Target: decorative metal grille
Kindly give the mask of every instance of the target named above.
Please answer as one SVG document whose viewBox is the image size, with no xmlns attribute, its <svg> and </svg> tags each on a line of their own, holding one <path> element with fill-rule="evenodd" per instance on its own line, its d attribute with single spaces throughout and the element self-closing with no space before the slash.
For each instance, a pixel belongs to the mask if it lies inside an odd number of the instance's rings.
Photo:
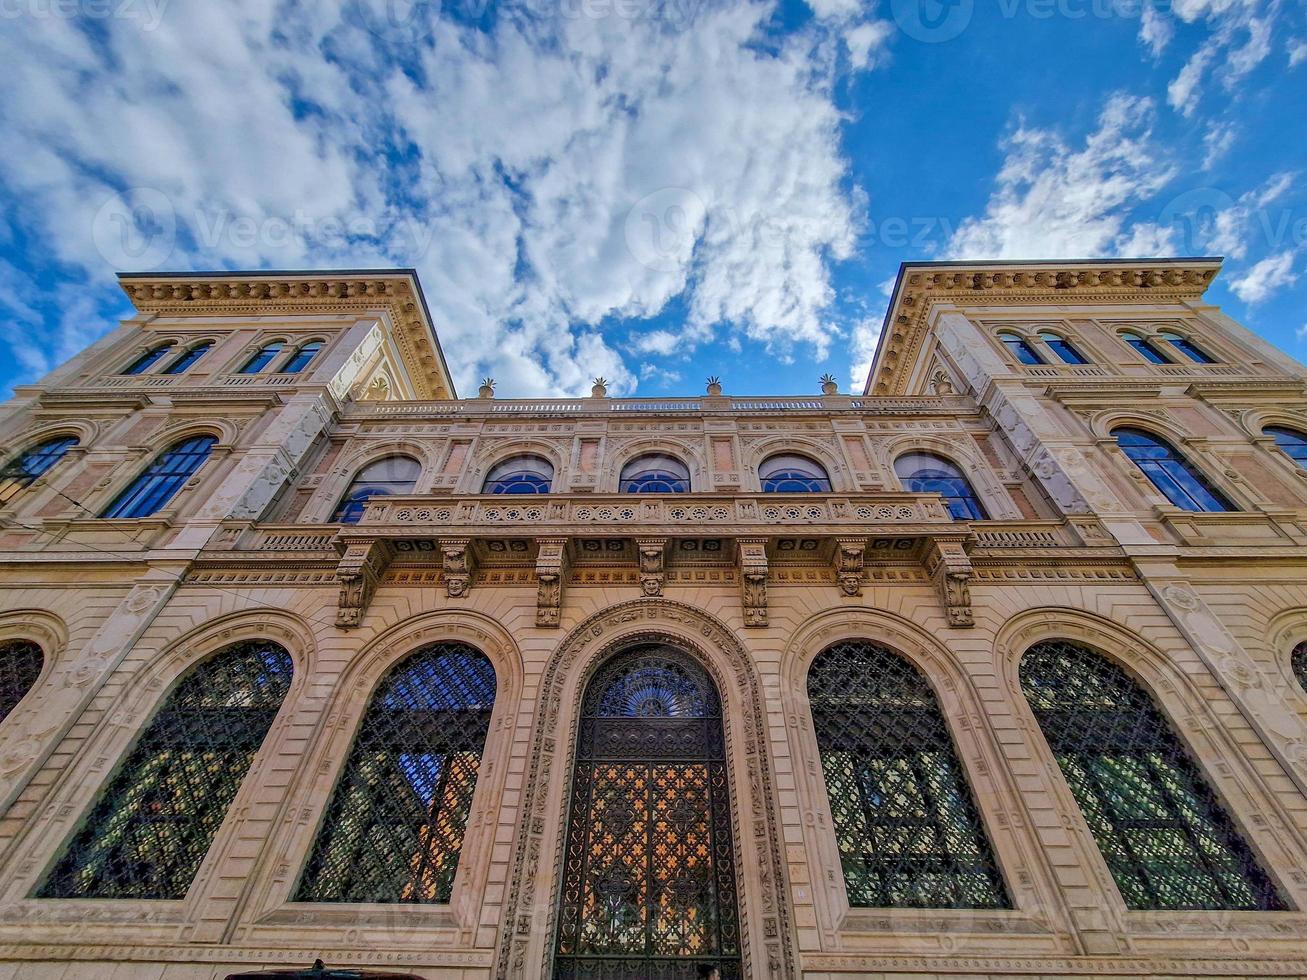
<svg viewBox="0 0 1307 980">
<path fill-rule="evenodd" d="M 556 978 L 641 978 L 671 980 L 694 977 L 699 964 L 715 964 L 727 980 L 740 976 L 739 924 L 729 798 L 720 701 L 711 679 L 689 656 L 667 647 L 642 646 L 617 655 L 590 681 L 583 701 L 563 869 L 555 963 Z"/>
<path fill-rule="evenodd" d="M 268 641 L 250 641 L 232 645 L 192 668 L 165 701 L 98 798 L 89 815 L 37 893 L 42 898 L 183 899 L 290 686 L 293 662 L 285 649 Z"/>
<path fill-rule="evenodd" d="M 314 902 L 443 903 L 450 900 L 496 693 L 495 669 L 482 653 L 464 644 L 445 643 L 426 646 L 388 671 L 374 694 L 324 818 L 295 899 Z"/>
<path fill-rule="evenodd" d="M 0 723 L 10 714 L 35 683 L 39 676 L 44 662 L 41 648 L 29 641 L 17 640 L 0 644 Z"/>
<path fill-rule="evenodd" d="M 1021 686 L 1128 907 L 1135 909 L 1285 909 L 1283 901 L 1222 806 L 1207 781 L 1149 695 L 1122 668 L 1090 649 L 1063 640 L 1037 643 L 1024 655 L 1020 670 Z"/>
<path fill-rule="evenodd" d="M 850 906 L 861 907 L 967 908 L 1009 908 L 1010 901 L 952 741 L 930 685 L 914 666 L 891 650 L 856 639 L 832 645 L 815 659 L 808 673 L 808 692 Z"/>
<path fill-rule="evenodd" d="M 1300 685 L 1307 691 L 1307 642 L 1297 644 L 1292 654 L 1291 665 L 1294 673 Z"/>
</svg>

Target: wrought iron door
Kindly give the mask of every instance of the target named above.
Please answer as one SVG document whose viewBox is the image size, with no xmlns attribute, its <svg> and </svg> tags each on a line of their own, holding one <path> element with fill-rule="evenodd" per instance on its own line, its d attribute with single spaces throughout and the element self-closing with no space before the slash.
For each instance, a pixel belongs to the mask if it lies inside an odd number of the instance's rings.
<svg viewBox="0 0 1307 980">
<path fill-rule="evenodd" d="M 717 964 L 725 980 L 740 976 L 739 925 L 728 784 L 720 701 L 712 680 L 689 656 L 665 646 L 643 646 L 615 655 L 591 681 L 583 698 L 563 868 L 555 958 L 556 979 L 678 980 L 695 977 L 699 964 Z"/>
</svg>

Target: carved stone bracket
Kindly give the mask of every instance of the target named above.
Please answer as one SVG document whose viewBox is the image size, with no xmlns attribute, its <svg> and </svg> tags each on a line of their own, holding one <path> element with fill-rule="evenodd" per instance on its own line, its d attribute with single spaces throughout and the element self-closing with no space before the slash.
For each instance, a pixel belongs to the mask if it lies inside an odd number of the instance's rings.
<svg viewBox="0 0 1307 980">
<path fill-rule="evenodd" d="M 647 597 L 657 597 L 662 595 L 666 576 L 665 567 L 668 539 L 663 536 L 653 538 L 637 538 L 635 542 L 638 550 L 640 578 L 642 593 Z"/>
<path fill-rule="evenodd" d="M 936 539 L 932 541 L 926 560 L 926 567 L 940 595 L 951 628 L 974 627 L 974 616 L 969 588 L 969 581 L 973 573 L 972 565 L 961 540 Z"/>
<path fill-rule="evenodd" d="M 391 543 L 383 539 L 349 543 L 335 571 L 339 589 L 336 625 L 343 629 L 355 628 L 359 626 L 382 575 L 393 557 L 394 549 Z"/>
<path fill-rule="evenodd" d="M 846 596 L 860 596 L 862 592 L 862 581 L 865 564 L 866 550 L 866 538 L 837 538 L 834 556 L 835 570 L 841 590 Z"/>
<path fill-rule="evenodd" d="M 536 571 L 538 587 L 536 624 L 542 627 L 556 627 L 560 626 L 563 585 L 568 571 L 567 538 L 537 538 L 538 550 L 536 564 Z"/>
<path fill-rule="evenodd" d="M 473 561 L 469 538 L 440 539 L 439 546 L 443 561 L 444 578 L 447 596 L 453 598 L 465 596 L 470 589 L 472 581 Z"/>
<path fill-rule="evenodd" d="M 742 601 L 746 627 L 764 627 L 768 625 L 767 596 L 768 562 L 766 554 L 767 538 L 739 538 L 738 543 L 738 553 L 741 575 Z"/>
</svg>

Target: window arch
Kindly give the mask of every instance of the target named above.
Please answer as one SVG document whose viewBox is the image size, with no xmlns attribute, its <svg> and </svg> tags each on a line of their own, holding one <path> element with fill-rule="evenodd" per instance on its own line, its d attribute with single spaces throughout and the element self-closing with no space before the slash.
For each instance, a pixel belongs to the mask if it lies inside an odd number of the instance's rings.
<svg viewBox="0 0 1307 980">
<path fill-rule="evenodd" d="M 966 908 L 1010 908 L 1011 903 L 937 699 L 921 671 L 897 653 L 867 641 L 850 639 L 827 648 L 814 660 L 808 671 L 807 689 L 850 905 L 861 907 Z"/>
<path fill-rule="evenodd" d="M 79 440 L 72 436 L 58 436 L 39 443 L 20 454 L 0 469 L 0 506 L 10 501 L 60 461 L 67 451 L 78 444 Z"/>
<path fill-rule="evenodd" d="M 1130 909 L 1285 909 L 1285 905 L 1197 765 L 1151 697 L 1125 670 L 1094 650 L 1062 639 L 1038 643 L 1024 654 L 1019 671 L 1021 688 L 1125 901 Z"/>
<path fill-rule="evenodd" d="M 1045 364 L 1044 360 L 1030 343 L 1018 334 L 1002 332 L 997 336 L 1019 363 L 1026 365 L 1038 365 Z"/>
<path fill-rule="evenodd" d="M 1307 436 L 1300 432 L 1286 427 L 1272 426 L 1264 429 L 1263 434 L 1273 437 L 1278 448 L 1297 463 L 1301 467 L 1307 470 Z M 0 491 L 0 499 L 3 499 L 2 491 Z"/>
<path fill-rule="evenodd" d="M 1084 365 L 1090 362 L 1070 340 L 1056 333 L 1046 331 L 1039 334 L 1041 341 L 1064 363 L 1071 365 Z"/>
<path fill-rule="evenodd" d="M 80 830 L 74 834 L 35 896 L 41 898 L 183 899 L 289 690 L 294 668 L 288 651 L 272 641 L 252 640 L 232 644 L 188 670 L 148 724 L 109 782 L 104 786 Z"/>
<path fill-rule="evenodd" d="M 546 459 L 535 455 L 519 455 L 502 461 L 491 468 L 484 481 L 481 492 L 487 494 L 547 494 L 551 490 L 554 468 Z"/>
<path fill-rule="evenodd" d="M 0 644 L 0 722 L 4 721 L 38 680 L 44 663 L 44 658 L 41 648 L 35 643 L 25 640 L 11 640 Z"/>
<path fill-rule="evenodd" d="M 914 451 L 898 457 L 893 466 L 906 491 L 917 493 L 938 493 L 942 495 L 953 519 L 961 520 L 986 520 L 988 515 L 967 478 L 955 464 L 935 454 Z"/>
<path fill-rule="evenodd" d="M 1159 338 L 1166 341 L 1174 348 L 1179 351 L 1190 360 L 1197 363 L 1206 364 L 1217 363 L 1215 359 L 1194 341 L 1178 333 L 1168 331 L 1157 334 Z"/>
<path fill-rule="evenodd" d="M 161 373 L 165 375 L 176 375 L 184 373 L 204 356 L 214 345 L 214 341 L 204 341 L 187 349 L 183 354 L 168 365 Z"/>
<path fill-rule="evenodd" d="M 1172 359 L 1165 354 L 1147 338 L 1130 332 L 1124 332 L 1119 335 L 1123 341 L 1149 362 L 1155 364 L 1169 364 L 1173 363 Z"/>
<path fill-rule="evenodd" d="M 1154 485 L 1175 506 L 1192 512 L 1224 512 L 1236 510 L 1235 506 L 1167 441 L 1146 431 L 1133 428 L 1119 428 L 1112 433 L 1122 451 L 1132 460 Z"/>
<path fill-rule="evenodd" d="M 174 349 L 174 345 L 170 342 L 158 345 L 133 360 L 121 373 L 125 375 L 137 375 L 143 373 Z"/>
<path fill-rule="evenodd" d="M 1297 644 L 1291 655 L 1291 668 L 1301 687 L 1307 692 L 1307 641 Z"/>
<path fill-rule="evenodd" d="M 494 666 L 481 652 L 460 643 L 439 643 L 422 648 L 393 667 L 380 682 L 364 717 L 326 812 L 294 900 L 312 902 L 446 903 L 450 900 L 496 693 Z"/>
<path fill-rule="evenodd" d="M 685 493 L 690 491 L 690 475 L 688 467 L 677 458 L 663 454 L 645 454 L 630 461 L 621 469 L 619 489 L 623 493 Z"/>
<path fill-rule="evenodd" d="M 763 492 L 791 493 L 812 492 L 832 492 L 831 482 L 825 468 L 810 458 L 794 454 L 779 454 L 767 458 L 758 469 Z"/>
<path fill-rule="evenodd" d="M 304 370 L 323 347 L 324 343 L 318 340 L 314 340 L 300 345 L 291 355 L 286 362 L 280 369 L 278 373 L 287 374 L 295 374 Z"/>
<path fill-rule="evenodd" d="M 422 468 L 416 459 L 405 455 L 393 455 L 372 462 L 358 470 L 339 502 L 332 519 L 341 523 L 357 523 L 362 516 L 368 500 L 375 496 L 395 495 L 410 493 L 414 488 Z"/>
<path fill-rule="evenodd" d="M 153 515 L 168 503 L 207 459 L 217 439 L 209 434 L 190 438 L 178 443 L 162 454 L 124 490 L 102 514 L 103 518 L 143 518 Z"/>
<path fill-rule="evenodd" d="M 242 374 L 256 374 L 263 370 L 280 352 L 284 346 L 283 341 L 274 341 L 266 344 L 248 359 L 238 372 Z"/>
</svg>

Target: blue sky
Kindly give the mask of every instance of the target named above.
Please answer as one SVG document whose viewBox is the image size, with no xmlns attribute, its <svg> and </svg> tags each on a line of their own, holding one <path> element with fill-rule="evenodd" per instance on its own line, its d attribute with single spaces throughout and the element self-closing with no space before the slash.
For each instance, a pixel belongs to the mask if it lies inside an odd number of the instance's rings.
<svg viewBox="0 0 1307 980">
<path fill-rule="evenodd" d="M 107 330 L 128 308 L 113 279 L 116 271 L 412 266 L 418 269 L 460 392 L 472 395 L 479 376 L 495 375 L 501 397 L 581 393 L 602 373 L 616 394 L 697 394 L 707 374 L 721 375 L 728 393 L 814 393 L 824 371 L 860 392 L 897 266 L 902 260 L 1221 254 L 1228 262 L 1212 298 L 1270 341 L 1307 360 L 1307 13 L 1301 0 L 624 0 L 350 0 L 344 4 L 227 0 L 13 0 L 0 11 L 0 60 L 7 72 L 0 112 L 0 345 L 0 389 L 33 380 Z"/>
</svg>

